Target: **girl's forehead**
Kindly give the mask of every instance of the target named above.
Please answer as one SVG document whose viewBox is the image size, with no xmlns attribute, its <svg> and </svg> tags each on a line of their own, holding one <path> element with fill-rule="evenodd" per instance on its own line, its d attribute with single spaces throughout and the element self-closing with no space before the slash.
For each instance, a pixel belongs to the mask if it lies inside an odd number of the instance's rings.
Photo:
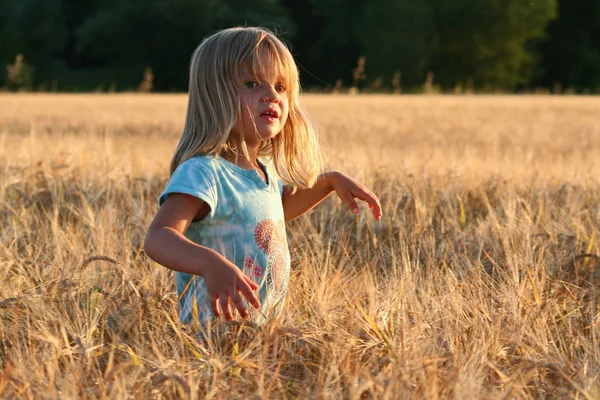
<svg viewBox="0 0 600 400">
<path fill-rule="evenodd" d="M 281 79 L 288 80 L 290 77 L 290 69 L 285 58 L 278 55 L 277 53 L 263 49 L 263 50 L 250 55 L 240 66 L 240 74 L 243 76 L 247 76 L 258 77 L 271 80 L 274 79 L 280 80 Z"/>
</svg>

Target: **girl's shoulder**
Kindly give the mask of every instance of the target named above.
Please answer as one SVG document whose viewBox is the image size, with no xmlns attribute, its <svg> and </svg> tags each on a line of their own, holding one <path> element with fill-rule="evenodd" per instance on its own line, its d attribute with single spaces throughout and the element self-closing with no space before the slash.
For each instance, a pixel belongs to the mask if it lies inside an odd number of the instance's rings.
<svg viewBox="0 0 600 400">
<path fill-rule="evenodd" d="M 206 173 L 214 173 L 220 168 L 220 164 L 217 159 L 213 156 L 209 155 L 198 155 L 190 158 L 180 164 L 175 171 L 176 173 L 180 171 L 188 171 L 193 170 L 198 171 L 202 171 Z"/>
<path fill-rule="evenodd" d="M 181 163 L 181 165 L 192 166 L 212 166 L 217 165 L 217 161 L 214 155 L 198 155 L 192 157 Z"/>
<path fill-rule="evenodd" d="M 171 176 L 164 191 L 159 198 L 159 205 L 163 204 L 169 194 L 174 193 L 181 193 L 188 194 L 201 199 L 210 206 L 214 207 L 216 197 L 215 193 L 219 178 L 216 168 L 214 159 L 209 156 L 195 156 L 181 163 L 175 170 Z"/>
<path fill-rule="evenodd" d="M 200 155 L 198 156 L 194 156 L 183 162 L 175 169 L 169 180 L 170 184 L 177 184 L 178 182 L 182 184 L 196 186 L 194 185 L 210 186 L 215 185 L 217 181 L 219 181 L 222 175 L 220 163 L 212 156 L 208 155 Z"/>
</svg>

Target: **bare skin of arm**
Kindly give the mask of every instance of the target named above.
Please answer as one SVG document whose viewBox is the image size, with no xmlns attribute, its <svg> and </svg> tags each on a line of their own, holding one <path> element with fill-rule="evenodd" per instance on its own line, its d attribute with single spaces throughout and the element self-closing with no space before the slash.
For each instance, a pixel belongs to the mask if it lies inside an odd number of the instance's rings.
<svg viewBox="0 0 600 400">
<path fill-rule="evenodd" d="M 200 199 L 185 194 L 175 193 L 168 196 L 153 220 L 147 232 L 144 248 L 149 257 L 158 263 L 172 270 L 202 276 L 205 281 L 212 310 L 216 317 L 222 315 L 217 306 L 217 300 L 220 308 L 226 319 L 231 320 L 233 316 L 229 305 L 230 301 L 237 309 L 242 318 L 247 318 L 248 312 L 239 293 L 251 304 L 256 308 L 260 308 L 260 303 L 254 291 L 258 289 L 257 285 L 234 264 L 212 249 L 196 244 L 188 239 L 183 235 L 193 220 L 203 219 L 210 211 L 208 205 Z"/>
<path fill-rule="evenodd" d="M 359 182 L 349 176 L 339 172 L 328 172 L 320 175 L 313 187 L 305 189 L 298 189 L 293 194 L 291 188 L 285 185 L 282 198 L 285 220 L 288 221 L 296 218 L 306 213 L 335 191 L 338 195 L 347 205 L 354 214 L 358 214 L 359 208 L 355 199 L 359 199 L 368 203 L 376 219 L 379 220 L 382 214 L 379 200 L 372 192 Z"/>
</svg>

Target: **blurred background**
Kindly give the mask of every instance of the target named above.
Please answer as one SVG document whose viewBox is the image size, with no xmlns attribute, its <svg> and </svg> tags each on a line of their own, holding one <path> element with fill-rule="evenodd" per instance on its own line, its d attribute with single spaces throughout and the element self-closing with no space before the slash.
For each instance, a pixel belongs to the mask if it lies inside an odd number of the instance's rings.
<svg viewBox="0 0 600 400">
<path fill-rule="evenodd" d="M 600 94 L 600 0 L 252 0 L 0 0 L 0 89 L 12 91 L 130 91 L 181 92 L 187 90 L 189 56 L 204 37 L 218 29 L 239 25 L 257 25 L 272 29 L 289 45 L 299 65 L 304 90 L 323 92 L 347 91 L 412 93 L 431 92 L 469 93 L 526 92 Z"/>
</svg>

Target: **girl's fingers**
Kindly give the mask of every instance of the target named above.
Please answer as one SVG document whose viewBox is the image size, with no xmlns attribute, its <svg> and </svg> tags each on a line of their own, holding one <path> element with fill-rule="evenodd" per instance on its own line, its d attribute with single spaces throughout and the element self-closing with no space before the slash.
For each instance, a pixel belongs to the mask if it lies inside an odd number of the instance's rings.
<svg viewBox="0 0 600 400">
<path fill-rule="evenodd" d="M 239 282 L 238 289 L 250 304 L 257 309 L 260 308 L 260 302 L 253 290 L 258 289 L 258 286 L 248 278 L 244 280 Z M 257 288 L 252 290 L 251 284 Z"/>
<path fill-rule="evenodd" d="M 245 306 L 240 296 L 238 291 L 234 291 L 230 296 L 231 301 L 238 311 L 238 312 L 243 319 L 245 319 L 248 315 L 248 311 Z"/>
<path fill-rule="evenodd" d="M 374 216 L 378 219 L 380 218 L 382 214 L 381 207 L 380 203 L 377 197 L 373 194 L 369 192 L 363 192 L 358 194 L 357 193 L 356 197 L 368 203 L 370 207 L 373 211 Z"/>
<path fill-rule="evenodd" d="M 259 285 L 254 282 L 251 278 L 244 274 L 244 279 L 249 285 L 252 290 L 257 290 L 259 287 Z"/>
<path fill-rule="evenodd" d="M 354 214 L 358 214 L 359 210 L 359 208 L 357 202 L 356 202 L 352 193 L 349 191 L 339 196 L 347 205 Z"/>
<path fill-rule="evenodd" d="M 348 206 L 354 214 L 358 214 L 360 210 L 357 203 L 354 199 L 357 198 L 368 203 L 373 212 L 373 214 L 378 221 L 382 215 L 381 205 L 378 198 L 362 184 L 351 178 L 343 174 L 339 173 L 335 175 L 337 177 L 333 183 L 335 189 L 339 196 Z"/>
<path fill-rule="evenodd" d="M 215 295 L 209 295 L 209 300 L 212 311 L 216 318 L 220 318 L 220 314 L 217 305 L 217 296 Z"/>
<path fill-rule="evenodd" d="M 222 313 L 223 311 L 224 317 L 228 320 L 233 320 L 233 316 L 231 310 L 229 306 L 229 297 L 227 293 L 223 292 L 224 293 L 219 293 L 219 303 Z"/>
</svg>

